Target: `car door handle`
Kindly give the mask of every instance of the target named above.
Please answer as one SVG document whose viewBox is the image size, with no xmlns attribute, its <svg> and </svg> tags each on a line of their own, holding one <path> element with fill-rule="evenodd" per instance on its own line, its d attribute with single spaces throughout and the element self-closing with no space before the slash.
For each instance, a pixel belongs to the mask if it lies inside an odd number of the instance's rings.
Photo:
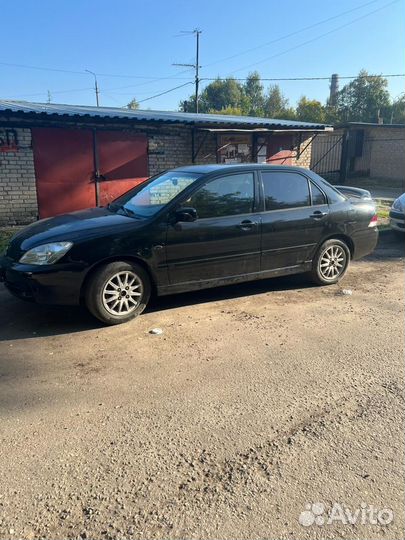
<svg viewBox="0 0 405 540">
<path fill-rule="evenodd" d="M 310 215 L 310 218 L 315 219 L 321 219 L 329 214 L 327 213 L 329 212 L 315 211 L 314 213 Z"/>
<path fill-rule="evenodd" d="M 241 229 L 247 231 L 252 229 L 253 227 L 257 226 L 257 222 L 256 222 L 249 220 L 243 220 L 240 224 L 236 225 Z"/>
</svg>

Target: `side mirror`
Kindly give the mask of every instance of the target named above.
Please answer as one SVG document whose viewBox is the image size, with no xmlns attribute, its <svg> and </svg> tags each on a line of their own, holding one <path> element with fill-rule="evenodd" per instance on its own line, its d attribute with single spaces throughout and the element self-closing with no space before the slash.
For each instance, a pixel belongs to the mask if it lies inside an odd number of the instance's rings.
<svg viewBox="0 0 405 540">
<path fill-rule="evenodd" d="M 191 207 L 184 207 L 176 210 L 175 215 L 175 222 L 192 222 L 197 220 L 197 210 Z"/>
</svg>

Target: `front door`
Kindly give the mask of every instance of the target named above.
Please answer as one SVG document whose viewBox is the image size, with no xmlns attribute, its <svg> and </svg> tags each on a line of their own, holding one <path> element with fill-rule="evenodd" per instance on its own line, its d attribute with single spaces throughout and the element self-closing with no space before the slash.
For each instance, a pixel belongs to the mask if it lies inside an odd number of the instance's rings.
<svg viewBox="0 0 405 540">
<path fill-rule="evenodd" d="M 265 210 L 262 215 L 262 254 L 261 267 L 262 271 L 299 266 L 312 259 L 317 246 L 325 235 L 328 227 L 328 207 L 326 198 L 322 191 L 303 174 L 289 171 L 276 170 L 261 173 L 264 194 Z"/>
<path fill-rule="evenodd" d="M 239 174 L 225 175 L 214 179 L 199 187 L 187 200 L 183 201 L 180 206 L 196 208 L 198 218 L 195 222 L 168 223 L 166 250 L 170 284 L 173 285 L 198 281 L 209 281 L 258 272 L 260 265 L 260 213 L 256 211 L 255 186 L 255 176 L 253 171 Z"/>
</svg>

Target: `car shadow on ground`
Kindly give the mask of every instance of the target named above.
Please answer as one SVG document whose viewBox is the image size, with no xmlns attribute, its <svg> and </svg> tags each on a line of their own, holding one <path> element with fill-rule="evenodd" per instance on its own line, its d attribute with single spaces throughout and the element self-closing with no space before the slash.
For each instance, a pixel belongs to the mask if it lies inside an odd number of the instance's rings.
<svg viewBox="0 0 405 540">
<path fill-rule="evenodd" d="M 52 336 L 100 329 L 104 326 L 90 315 L 86 309 L 80 307 L 60 306 L 45 306 L 19 300 L 12 297 L 0 284 L 0 342 L 10 340 Z M 270 292 L 277 292 L 315 287 L 304 274 L 282 277 L 243 283 L 198 291 L 167 296 L 152 299 L 145 313 L 151 313 L 194 305 L 247 297 Z M 392 261 L 403 258 L 405 254 L 405 244 L 404 239 L 400 234 L 390 230 L 381 231 L 378 245 L 373 254 L 364 259 L 369 262 Z"/>
<path fill-rule="evenodd" d="M 0 341 L 52 336 L 105 328 L 104 326 L 88 313 L 84 307 L 68 306 L 46 306 L 20 300 L 13 297 L 6 291 L 4 287 L 0 286 Z M 161 297 L 153 297 L 144 314 L 174 309 L 186 306 L 246 297 L 264 293 L 306 288 L 314 286 L 305 275 L 296 275 L 237 284 L 198 291 Z"/>
</svg>

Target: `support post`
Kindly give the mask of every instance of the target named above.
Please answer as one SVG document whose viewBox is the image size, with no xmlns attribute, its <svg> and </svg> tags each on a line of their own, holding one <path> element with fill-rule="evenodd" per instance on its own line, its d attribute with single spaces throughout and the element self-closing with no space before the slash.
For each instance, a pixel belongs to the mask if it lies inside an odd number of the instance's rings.
<svg viewBox="0 0 405 540">
<path fill-rule="evenodd" d="M 97 142 L 97 134 L 96 129 L 93 129 L 93 153 L 94 171 L 95 191 L 96 207 L 100 206 L 100 187 L 99 183 L 100 177 L 99 162 L 99 158 Z"/>
<path fill-rule="evenodd" d="M 343 185 L 346 182 L 348 170 L 349 160 L 349 145 L 350 131 L 347 129 L 345 129 L 342 142 L 342 149 L 340 167 L 340 181 Z"/>
<path fill-rule="evenodd" d="M 191 146 L 192 160 L 192 164 L 195 164 L 195 128 L 194 125 L 191 129 Z"/>
</svg>

